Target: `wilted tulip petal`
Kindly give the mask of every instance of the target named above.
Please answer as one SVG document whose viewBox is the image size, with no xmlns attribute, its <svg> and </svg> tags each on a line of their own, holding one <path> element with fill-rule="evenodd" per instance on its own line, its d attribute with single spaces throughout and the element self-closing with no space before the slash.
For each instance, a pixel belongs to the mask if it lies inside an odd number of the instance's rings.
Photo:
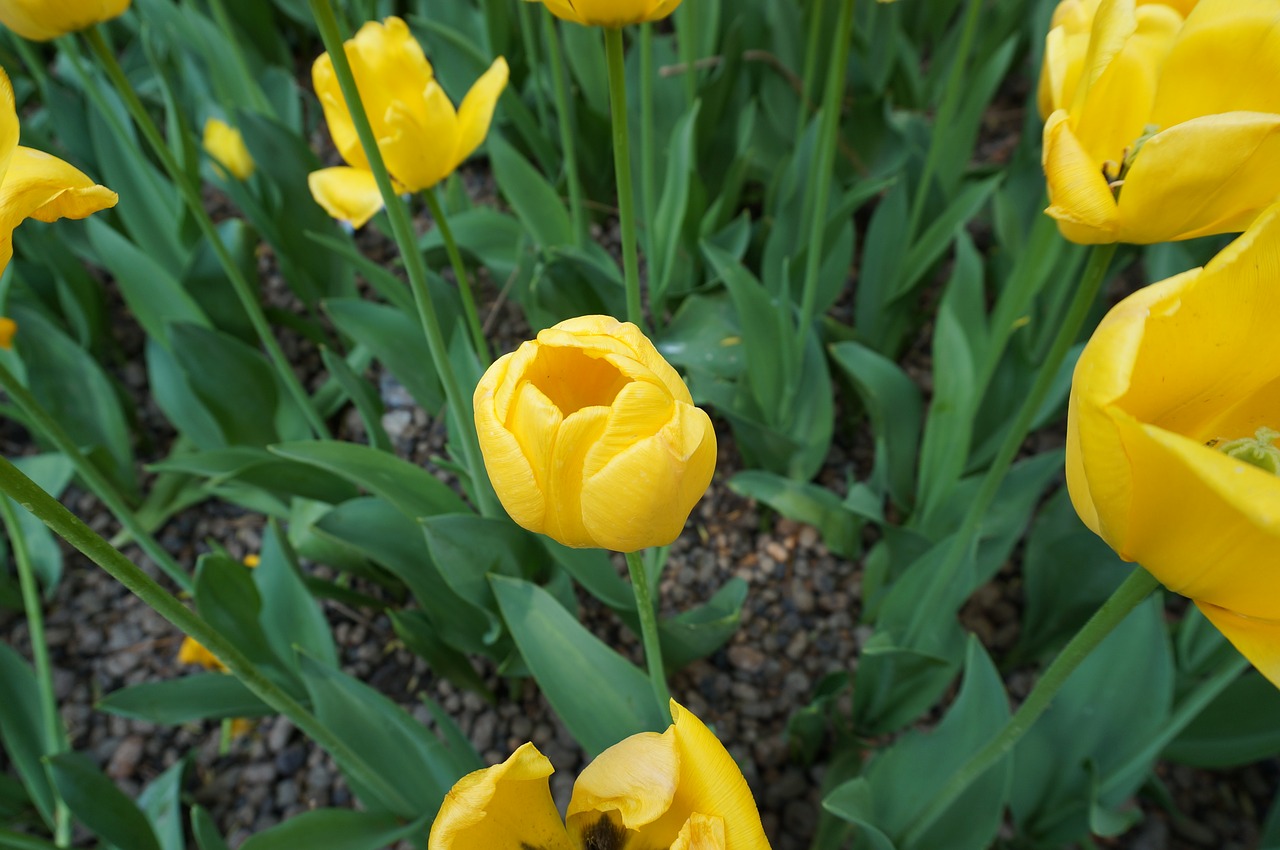
<svg viewBox="0 0 1280 850">
<path fill-rule="evenodd" d="M 488 474 L 504 507 L 518 524 L 570 546 L 607 548 L 628 552 L 674 541 L 693 507 L 705 491 L 715 469 L 716 439 L 708 416 L 696 407 L 679 376 L 635 326 L 602 316 L 587 316 L 560 323 L 494 363 L 481 379 L 474 396 L 475 420 Z"/>
<path fill-rule="evenodd" d="M 0 0 L 0 22 L 25 39 L 44 41 L 84 29 L 97 23 L 117 17 L 129 8 L 131 0 Z"/>
<path fill-rule="evenodd" d="M 633 735 L 601 753 L 577 778 L 565 823 L 560 820 L 551 797 L 547 780 L 554 768 L 531 743 L 521 746 L 505 763 L 468 774 L 447 795 L 429 835 L 429 850 L 529 850 L 622 850 L 626 847 L 667 848 L 674 850 L 769 850 L 752 794 L 730 754 L 700 720 L 674 701 L 670 703 L 674 723 L 662 734 L 649 732 Z"/>
<path fill-rule="evenodd" d="M 1067 480 L 1072 500 L 1083 521 L 1126 559 L 1139 561 L 1166 586 L 1195 600 L 1209 617 L 1265 675 L 1280 686 L 1280 572 L 1275 569 L 1280 543 L 1280 476 L 1220 449 L 1280 425 L 1280 335 L 1274 332 L 1274 316 L 1280 314 L 1280 207 L 1271 207 L 1243 235 L 1205 266 L 1138 291 L 1115 307 L 1103 321 L 1080 357 L 1073 380 L 1067 437 Z"/>
<path fill-rule="evenodd" d="M 1129 242 L 1153 243 L 1242 230 L 1280 191 L 1280 33 L 1272 0 L 1205 0 L 1201 2 L 1138 2 L 1134 0 L 1065 0 L 1058 6 L 1046 48 L 1039 93 L 1040 109 L 1046 117 L 1043 160 L 1051 204 L 1047 210 L 1069 240 L 1084 243 Z"/>
<path fill-rule="evenodd" d="M 489 128 L 496 102 L 507 85 L 509 73 L 505 60 L 499 57 L 468 93 L 459 112 L 434 77 L 433 69 L 405 23 L 395 16 L 381 22 L 367 22 L 344 47 L 381 155 L 398 191 L 423 191 L 448 177 L 481 144 Z M 310 181 L 315 198 L 330 214 L 361 227 L 382 205 L 381 199 L 370 209 L 373 198 L 363 191 L 366 186 L 377 190 L 328 53 L 318 57 L 313 66 L 313 82 L 335 145 L 345 162 L 353 169 L 370 173 L 369 182 L 361 183 L 349 175 L 327 177 Z"/>
</svg>

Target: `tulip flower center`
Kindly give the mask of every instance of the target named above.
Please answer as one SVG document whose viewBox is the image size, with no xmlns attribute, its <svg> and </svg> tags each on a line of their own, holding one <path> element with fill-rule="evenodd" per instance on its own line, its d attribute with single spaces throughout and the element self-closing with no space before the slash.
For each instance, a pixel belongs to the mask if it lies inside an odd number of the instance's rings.
<svg viewBox="0 0 1280 850">
<path fill-rule="evenodd" d="M 1280 449 L 1274 443 L 1280 436 L 1280 432 L 1264 426 L 1257 429 L 1254 436 L 1233 440 L 1223 443 L 1214 443 L 1213 447 L 1235 459 L 1250 464 L 1280 477 Z"/>
<path fill-rule="evenodd" d="M 1103 164 L 1103 174 L 1116 198 L 1118 197 L 1128 173 L 1145 143 L 1159 131 L 1159 126 L 1149 124 L 1144 127 L 1144 133 L 1131 145 L 1124 149 L 1121 163 L 1117 165 L 1114 161 L 1108 161 Z"/>
<path fill-rule="evenodd" d="M 543 346 L 526 372 L 526 379 L 539 389 L 566 417 L 583 408 L 593 406 L 609 406 L 623 387 L 633 379 L 626 376 L 612 363 L 601 357 L 594 357 L 581 348 Z"/>
<path fill-rule="evenodd" d="M 583 850 L 620 850 L 624 847 L 626 836 L 626 829 L 620 824 L 615 822 L 607 815 L 602 815 L 595 823 L 584 830 L 582 836 L 582 842 Z"/>
</svg>

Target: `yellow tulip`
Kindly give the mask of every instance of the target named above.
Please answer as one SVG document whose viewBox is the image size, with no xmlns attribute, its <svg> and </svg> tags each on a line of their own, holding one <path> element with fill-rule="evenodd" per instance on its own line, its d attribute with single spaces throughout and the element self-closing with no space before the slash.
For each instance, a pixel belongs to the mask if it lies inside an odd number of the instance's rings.
<svg viewBox="0 0 1280 850">
<path fill-rule="evenodd" d="M 203 133 L 202 146 L 214 161 L 237 179 L 241 181 L 247 180 L 254 172 L 256 165 L 243 140 L 242 134 L 235 128 L 216 118 L 211 118 L 206 121 Z"/>
<path fill-rule="evenodd" d="M 182 664 L 197 665 L 215 672 L 228 672 L 228 668 L 204 646 L 193 638 L 186 636 L 181 644 L 177 658 L 178 662 Z"/>
<path fill-rule="evenodd" d="M 45 41 L 87 28 L 97 23 L 112 19 L 122 14 L 129 8 L 131 0 L 0 0 L 0 22 L 24 38 L 37 41 Z"/>
<path fill-rule="evenodd" d="M 681 0 L 529 0 L 533 2 L 543 2 L 549 11 L 558 18 L 587 26 L 617 28 L 627 25 L 656 21 L 668 17 L 680 4 Z"/>
<path fill-rule="evenodd" d="M 1272 442 L 1280 425 L 1280 339 L 1273 318 L 1280 314 L 1280 204 L 1265 211 L 1243 235 L 1206 265 L 1137 291 L 1110 311 L 1077 361 L 1071 393 L 1067 441 L 1067 481 L 1072 500 L 1082 520 L 1125 559 L 1138 561 L 1169 588 L 1194 600 L 1204 614 L 1273 682 L 1280 686 L 1280 456 Z"/>
<path fill-rule="evenodd" d="M 114 192 L 100 185 L 64 161 L 46 153 L 19 145 L 19 125 L 12 86 L 6 73 L 0 68 L 0 273 L 6 268 L 13 255 L 13 230 L 29 217 L 49 223 L 63 217 L 79 219 L 116 204 L 118 197 Z"/>
<path fill-rule="evenodd" d="M 735 762 L 715 736 L 696 716 L 672 700 L 670 704 L 674 722 L 663 734 L 648 732 L 631 736 L 600 754 L 578 777 L 567 812 L 567 824 L 560 819 L 549 790 L 548 778 L 555 769 L 530 742 L 520 747 L 506 762 L 465 775 L 446 796 L 430 832 L 428 850 L 522 850 L 622 850 L 627 847 L 679 850 L 769 850 L 752 794 Z"/>
<path fill-rule="evenodd" d="M 600 547 L 626 552 L 672 543 L 713 477 L 717 441 L 709 417 L 694 405 L 685 383 L 636 326 L 605 316 L 586 316 L 561 322 L 490 365 L 474 393 L 475 420 L 486 469 L 504 508 L 519 525 L 573 547 Z"/>
<path fill-rule="evenodd" d="M 15 321 L 8 317 L 0 317 L 0 349 L 9 350 L 12 348 L 12 343 L 17 331 L 17 325 Z"/>
<path fill-rule="evenodd" d="M 1058 7 L 1047 41 L 1039 94 L 1040 108 L 1045 117 L 1043 162 L 1053 216 L 1065 238 L 1082 243 L 1154 243 L 1243 230 L 1280 192 L 1280 12 L 1274 0 L 1220 0 L 1145 2 L 1130 0 L 1067 0 Z"/>
<path fill-rule="evenodd" d="M 368 22 L 344 45 L 362 101 L 387 168 L 398 192 L 426 190 L 448 176 L 485 140 L 497 101 L 508 83 L 508 65 L 501 57 L 477 80 L 457 110 L 434 77 L 433 69 L 403 20 L 391 16 L 382 23 Z M 332 216 L 360 228 L 381 208 L 383 203 L 335 75 L 331 59 L 326 52 L 315 61 L 312 71 L 314 88 L 322 106 L 334 144 L 347 165 L 324 169 L 310 174 L 309 185 L 314 198 Z"/>
</svg>

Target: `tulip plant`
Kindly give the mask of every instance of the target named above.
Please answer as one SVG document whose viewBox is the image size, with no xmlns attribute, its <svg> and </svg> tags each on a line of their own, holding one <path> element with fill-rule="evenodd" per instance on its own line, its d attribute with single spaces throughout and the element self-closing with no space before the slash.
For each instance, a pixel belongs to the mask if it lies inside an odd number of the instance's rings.
<svg viewBox="0 0 1280 850">
<path fill-rule="evenodd" d="M 352 802 L 311 808 L 242 841 L 244 848 L 483 850 L 902 850 L 1134 846 L 1143 821 L 1199 818 L 1161 784 L 1171 762 L 1218 786 L 1232 780 L 1212 772 L 1280 757 L 1280 248 L 1280 0 L 766 0 L 405 0 L 0 0 L 0 413 L 13 424 L 0 465 L 0 631 L 0 850 L 104 846 L 135 850 L 227 850 L 226 807 L 193 790 L 249 751 L 257 718 L 283 717 L 338 766 Z M 206 735 L 213 744 L 165 766 L 136 800 L 108 778 L 108 754 L 71 734 L 55 683 L 60 654 L 44 619 L 71 595 L 63 573 L 101 569 L 171 624 L 174 675 L 105 692 L 91 710 Z M 842 610 L 853 653 L 814 648 L 828 676 L 791 692 L 774 739 L 822 807 L 811 820 L 782 811 L 734 717 L 756 711 L 731 684 L 745 652 L 782 669 L 806 641 L 753 646 L 767 593 L 807 626 L 801 577 Z M 504 728 L 484 753 L 467 736 L 456 693 L 543 706 L 577 743 L 571 790 L 533 741 Z M 350 673 L 336 620 L 357 618 L 430 671 L 396 694 Z M 728 563 L 712 534 L 756 535 L 719 514 L 733 497 L 754 505 L 762 531 L 783 520 L 808 528 L 804 553 Z M 262 529 L 256 552 L 217 539 L 175 546 L 175 530 L 209 509 Z M 1250 846 L 1280 849 L 1280 803 L 1242 787 Z M 396 431 L 394 402 L 425 424 L 429 450 Z M 1007 612 L 1007 629 L 982 628 L 994 595 Z M 713 581 L 690 607 L 688 575 Z"/>
</svg>

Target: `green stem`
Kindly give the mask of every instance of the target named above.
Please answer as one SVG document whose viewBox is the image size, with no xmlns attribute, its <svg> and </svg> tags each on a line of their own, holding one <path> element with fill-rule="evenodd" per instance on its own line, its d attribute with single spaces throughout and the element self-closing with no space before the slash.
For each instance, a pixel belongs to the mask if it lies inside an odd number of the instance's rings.
<svg viewBox="0 0 1280 850">
<path fill-rule="evenodd" d="M 641 24 L 639 46 L 640 120 L 641 198 L 646 237 L 646 254 L 652 256 L 652 242 L 655 232 L 656 201 L 655 168 L 656 145 L 654 137 L 653 64 L 653 23 Z M 650 308 L 652 313 L 655 306 L 652 302 L 654 292 L 650 289 Z"/>
<path fill-rule="evenodd" d="M 556 19 L 550 12 L 544 10 L 542 14 L 555 95 L 557 116 L 572 220 L 575 234 L 580 246 L 585 244 L 588 235 L 584 199 L 577 163 L 575 133 L 573 122 L 572 104 L 569 96 L 561 44 L 558 34 Z"/>
<path fill-rule="evenodd" d="M 42 521 L 53 531 L 100 567 L 178 629 L 198 641 L 225 665 L 248 689 L 313 739 L 349 771 L 356 784 L 369 788 L 386 805 L 402 814 L 413 812 L 413 807 L 394 783 L 384 776 L 253 664 L 225 637 L 187 607 L 4 458 L 0 456 L 0 490 Z"/>
<path fill-rule="evenodd" d="M 434 221 L 439 230 L 451 265 L 454 272 L 466 319 L 472 338 L 473 345 L 483 364 L 488 365 L 491 361 L 488 345 L 479 318 L 468 273 L 451 230 L 443 207 L 433 188 L 428 188 L 422 192 Z"/>
<path fill-rule="evenodd" d="M 696 11 L 691 3 L 682 3 L 677 12 L 677 33 L 678 47 L 684 69 L 684 85 L 686 93 L 687 105 L 691 107 L 697 96 L 698 73 L 697 66 L 698 51 Z"/>
<path fill-rule="evenodd" d="M 142 549 L 183 591 L 190 592 L 192 588 L 191 578 L 149 532 L 108 477 L 81 452 L 77 443 L 4 364 L 0 361 L 0 385 L 25 416 L 30 426 L 51 442 L 70 462 L 81 480 L 111 512 Z"/>
<path fill-rule="evenodd" d="M 1056 377 L 1067 352 L 1075 340 L 1096 298 L 1117 245 L 1095 245 L 1067 314 L 1060 327 L 1050 351 L 1039 367 L 1036 379 L 1005 436 L 973 499 L 969 502 L 961 524 L 913 614 L 906 632 L 906 645 L 910 647 L 925 625 L 936 614 L 936 607 L 942 594 L 951 587 L 964 556 L 973 547 L 979 526 L 1026 436 Z"/>
<path fill-rule="evenodd" d="M 6 530 L 18 575 L 30 639 L 45 738 L 50 751 L 45 755 L 55 755 L 67 749 L 67 739 L 58 712 L 53 686 L 52 671 L 46 640 L 39 587 L 24 536 L 11 501 L 5 497 L 0 497 L 0 517 Z M 55 842 L 59 847 L 69 846 L 71 835 L 70 812 L 51 781 L 55 794 L 54 824 Z"/>
<path fill-rule="evenodd" d="M 800 314 L 799 332 L 796 337 L 797 352 L 795 362 L 803 364 L 803 351 L 813 324 L 828 204 L 831 190 L 841 112 L 846 82 L 846 70 L 852 35 L 854 0 L 841 0 L 836 27 L 833 33 L 833 46 L 824 95 L 817 149 L 812 157 L 806 190 L 805 214 L 809 237 L 807 246 Z"/>
<path fill-rule="evenodd" d="M 976 780 L 1001 758 L 1007 754 L 1047 708 L 1054 696 L 1078 666 L 1117 625 L 1159 586 L 1159 582 L 1142 567 L 1136 566 L 1131 574 L 1078 632 L 1041 676 L 1024 702 L 996 735 L 954 773 L 908 830 L 898 846 L 905 847 L 916 846 L 927 830 L 948 807 Z"/>
<path fill-rule="evenodd" d="M 626 293 L 627 320 L 644 330 L 643 314 L 640 290 L 636 227 L 629 139 L 623 38 L 621 28 L 606 28 L 604 32 L 608 67 L 613 143 Z"/>
<path fill-rule="evenodd" d="M 812 0 L 809 9 L 810 19 L 803 65 L 801 98 L 797 112 L 797 124 L 795 132 L 795 146 L 798 147 L 808 122 L 810 106 L 813 102 L 814 88 L 816 81 L 817 69 L 818 47 L 822 30 L 826 0 Z"/>
<path fill-rule="evenodd" d="M 135 91 L 98 27 L 92 27 L 82 32 L 133 118 L 172 181 L 178 188 L 201 230 L 209 242 L 263 345 L 266 349 L 280 377 L 307 419 L 315 435 L 323 440 L 329 438 L 327 428 L 274 337 L 253 289 L 240 270 L 203 205 L 199 189 L 192 183 L 167 146 L 160 132 Z"/>
<path fill-rule="evenodd" d="M 272 108 L 253 73 L 243 49 L 242 39 L 235 31 L 223 0 L 208 0 L 215 23 L 231 48 L 237 72 L 241 78 L 242 84 L 251 101 L 252 109 L 267 116 L 273 112 Z"/>
<path fill-rule="evenodd" d="M 311 10 L 316 21 L 366 157 L 384 202 L 395 240 L 402 256 L 428 346 L 448 402 L 446 413 L 462 445 L 463 461 L 470 475 L 480 512 L 488 516 L 500 515 L 501 511 L 487 477 L 481 458 L 473 418 L 463 413 L 470 411 L 469 395 L 463 394 L 451 361 L 447 345 L 427 283 L 426 265 L 417 244 L 407 207 L 395 191 L 359 94 L 330 0 L 309 0 Z"/>
<path fill-rule="evenodd" d="M 956 55 L 948 74 L 946 87 L 937 114 L 920 180 L 917 186 L 907 231 L 909 245 L 914 239 L 941 151 L 950 144 L 950 126 L 964 86 L 968 79 L 964 72 L 972 44 L 979 12 L 983 5 L 982 0 L 970 0 Z"/>
<path fill-rule="evenodd" d="M 1178 706 L 1157 737 L 1148 742 L 1142 751 L 1127 760 L 1126 764 L 1111 773 L 1102 783 L 1098 791 L 1098 797 L 1103 798 L 1112 793 L 1132 775 L 1130 768 L 1134 767 L 1145 770 L 1153 763 L 1170 743 L 1211 703 L 1251 665 L 1245 657 L 1237 655 L 1214 674 L 1199 684 Z"/>
<path fill-rule="evenodd" d="M 669 718 L 669 692 L 666 681 L 655 605 L 641 554 L 637 552 L 627 552 L 625 556 L 635 599 L 641 628 L 641 633 L 649 675 L 661 716 Z"/>
</svg>

